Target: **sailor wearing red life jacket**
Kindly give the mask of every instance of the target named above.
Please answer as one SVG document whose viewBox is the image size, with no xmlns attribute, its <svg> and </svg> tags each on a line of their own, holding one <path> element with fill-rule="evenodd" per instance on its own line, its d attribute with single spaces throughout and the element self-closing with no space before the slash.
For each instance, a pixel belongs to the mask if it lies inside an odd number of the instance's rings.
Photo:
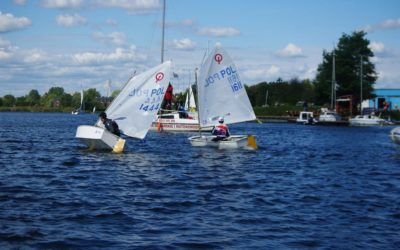
<svg viewBox="0 0 400 250">
<path fill-rule="evenodd" d="M 216 141 L 224 139 L 230 136 L 230 133 L 227 125 L 224 124 L 224 120 L 221 116 L 218 121 L 220 123 L 214 127 L 212 131 L 212 135 L 216 135 L 216 137 L 212 140 L 215 141 Z"/>
</svg>

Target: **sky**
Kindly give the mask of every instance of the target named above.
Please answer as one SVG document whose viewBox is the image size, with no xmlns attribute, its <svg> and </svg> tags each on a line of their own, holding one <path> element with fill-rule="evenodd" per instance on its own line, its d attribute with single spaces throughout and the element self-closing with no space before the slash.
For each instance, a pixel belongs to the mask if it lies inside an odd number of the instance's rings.
<svg viewBox="0 0 400 250">
<path fill-rule="evenodd" d="M 173 61 L 173 70 L 179 77 L 172 79 L 176 92 L 184 89 L 194 82 L 195 74 L 208 50 L 219 42 L 234 60 L 242 82 L 252 85 L 265 81 L 300 79 L 314 79 L 318 65 L 322 62 L 322 51 L 332 51 L 342 35 L 364 30 L 375 56 L 371 60 L 376 66 L 378 77 L 375 88 L 400 88 L 400 1 L 396 0 L 273 0 L 166 0 L 165 44 L 164 59 Z M 103 96 L 111 91 L 120 89 L 130 77 L 160 63 L 161 59 L 161 40 L 162 0 L 0 0 L 0 96 L 11 94 L 18 97 L 26 95 L 34 88 L 42 95 L 52 87 L 62 87 L 68 93 L 78 92 L 82 89 L 96 88 Z"/>
</svg>

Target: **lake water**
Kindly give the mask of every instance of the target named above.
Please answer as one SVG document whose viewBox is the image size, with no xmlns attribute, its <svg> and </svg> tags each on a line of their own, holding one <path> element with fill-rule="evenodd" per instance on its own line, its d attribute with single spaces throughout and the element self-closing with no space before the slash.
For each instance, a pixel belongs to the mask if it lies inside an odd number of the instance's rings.
<svg viewBox="0 0 400 250">
<path fill-rule="evenodd" d="M 193 134 L 170 134 L 150 132 L 144 141 L 128 139 L 125 153 L 88 152 L 74 136 L 78 125 L 95 123 L 96 116 L 47 113 L 0 113 L 0 249 L 219 249 L 400 249 L 400 147 L 392 142 L 388 135 L 391 127 L 371 127 L 367 128 L 307 126 L 293 124 L 247 123 L 230 126 L 232 134 L 256 134 L 260 149 L 256 151 L 220 150 L 191 147 L 186 138 Z"/>
</svg>

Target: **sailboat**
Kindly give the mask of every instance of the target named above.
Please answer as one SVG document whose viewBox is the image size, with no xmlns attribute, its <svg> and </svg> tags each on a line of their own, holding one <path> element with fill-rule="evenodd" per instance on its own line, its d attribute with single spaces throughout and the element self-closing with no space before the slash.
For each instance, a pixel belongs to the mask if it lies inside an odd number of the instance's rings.
<svg viewBox="0 0 400 250">
<path fill-rule="evenodd" d="M 333 51 L 332 62 L 332 73 L 331 94 L 331 110 L 330 110 L 326 108 L 321 108 L 321 113 L 319 116 L 318 121 L 321 122 L 332 123 L 337 122 L 342 120 L 342 118 L 338 113 L 337 115 L 335 107 L 336 99 L 336 87 L 337 83 L 336 83 L 335 62 L 335 51 Z"/>
<path fill-rule="evenodd" d="M 172 61 L 167 61 L 159 65 L 131 78 L 107 109 L 106 111 L 108 118 L 116 121 L 122 134 L 126 136 L 141 139 L 145 137 L 160 107 L 168 84 L 170 79 Z M 125 143 L 124 139 L 109 132 L 98 122 L 96 126 L 82 125 L 77 128 L 76 137 L 93 150 L 111 150 L 114 152 L 119 153 L 123 151 Z"/>
<path fill-rule="evenodd" d="M 226 51 L 218 43 L 212 52 L 211 52 L 202 65 L 197 86 L 198 90 L 198 107 L 200 127 L 214 126 L 220 118 L 224 119 L 226 124 L 238 123 L 248 121 L 257 120 L 243 84 L 241 82 L 235 65 L 233 61 Z M 217 136 L 209 135 L 201 135 L 193 136 L 188 138 L 192 146 L 199 147 L 216 147 L 220 149 L 233 148 L 257 148 L 255 136 L 251 135 L 232 135 L 225 139 L 217 141 L 212 140 Z"/>
<path fill-rule="evenodd" d="M 398 144 L 400 144 L 400 127 L 395 127 L 397 128 L 392 129 L 390 133 L 390 136 L 393 141 L 394 142 Z"/>
<path fill-rule="evenodd" d="M 349 125 L 352 126 L 371 126 L 384 125 L 388 125 L 391 123 L 390 122 L 382 118 L 380 118 L 380 115 L 378 116 L 375 115 L 375 111 L 369 114 L 363 114 L 363 109 L 362 105 L 363 101 L 363 71 L 363 56 L 360 56 L 360 115 L 355 116 L 357 117 L 351 118 L 349 120 Z"/>
<path fill-rule="evenodd" d="M 83 112 L 83 100 L 84 94 L 83 90 L 81 90 L 80 95 L 81 95 L 81 99 L 80 106 L 79 108 L 71 112 L 73 115 L 77 115 Z"/>
<path fill-rule="evenodd" d="M 184 109 L 189 112 L 196 112 L 197 108 L 194 97 L 193 91 L 191 86 L 190 86 L 187 93 L 186 98 Z"/>
</svg>

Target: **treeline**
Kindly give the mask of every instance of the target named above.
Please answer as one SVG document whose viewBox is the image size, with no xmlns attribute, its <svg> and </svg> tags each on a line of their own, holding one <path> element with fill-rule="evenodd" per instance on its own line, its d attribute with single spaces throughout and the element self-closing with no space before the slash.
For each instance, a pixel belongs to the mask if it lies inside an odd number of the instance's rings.
<svg viewBox="0 0 400 250">
<path fill-rule="evenodd" d="M 57 108 L 71 108 L 71 110 L 79 108 L 81 105 L 81 92 L 76 92 L 72 94 L 66 93 L 62 87 L 51 87 L 45 94 L 41 96 L 38 91 L 34 89 L 30 91 L 27 95 L 16 97 L 10 94 L 0 97 L 0 107 L 34 107 Z M 91 110 L 95 107 L 100 110 L 104 109 L 108 105 L 112 98 L 102 97 L 101 95 L 95 88 L 91 88 L 84 91 L 84 96 L 82 108 L 86 110 Z"/>
<path fill-rule="evenodd" d="M 246 86 L 246 90 L 249 97 L 251 103 L 253 107 L 271 106 L 288 105 L 296 105 L 299 101 L 303 102 L 305 101 L 309 102 L 313 102 L 315 98 L 315 94 L 314 87 L 313 83 L 309 80 L 302 80 L 294 79 L 287 81 L 283 81 L 281 78 L 276 81 L 272 82 L 262 82 L 258 84 L 251 86 Z"/>
</svg>

